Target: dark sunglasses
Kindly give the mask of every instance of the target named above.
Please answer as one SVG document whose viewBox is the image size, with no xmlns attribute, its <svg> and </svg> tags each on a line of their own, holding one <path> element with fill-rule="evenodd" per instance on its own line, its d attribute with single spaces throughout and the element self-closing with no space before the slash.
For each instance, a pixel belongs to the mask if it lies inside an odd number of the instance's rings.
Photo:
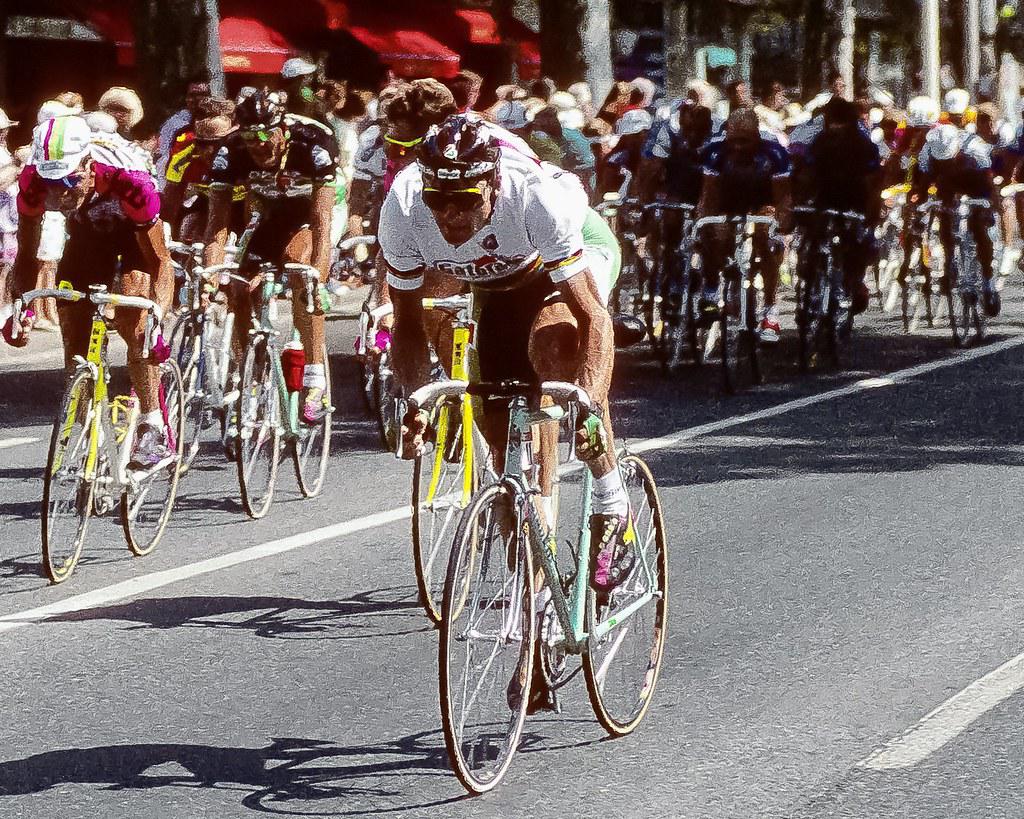
<svg viewBox="0 0 1024 819">
<path fill-rule="evenodd" d="M 257 142 L 264 143 L 270 140 L 271 135 L 275 128 L 255 128 L 240 131 L 240 136 L 243 141 L 247 143 L 253 143 Z"/>
<path fill-rule="evenodd" d="M 433 188 L 424 188 L 422 192 L 423 201 L 428 208 L 435 211 L 442 211 L 452 204 L 459 210 L 472 210 L 481 207 L 483 203 L 483 194 L 478 187 L 458 190 L 440 190 Z"/>
<path fill-rule="evenodd" d="M 423 142 L 423 137 L 410 140 L 399 140 L 386 134 L 384 137 L 386 153 L 393 158 L 402 158 L 412 153 L 415 148 Z"/>
</svg>

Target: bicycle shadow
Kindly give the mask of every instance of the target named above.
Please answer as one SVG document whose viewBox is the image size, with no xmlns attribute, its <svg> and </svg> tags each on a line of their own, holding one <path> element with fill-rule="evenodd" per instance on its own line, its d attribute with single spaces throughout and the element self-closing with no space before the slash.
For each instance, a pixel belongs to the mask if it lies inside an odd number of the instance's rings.
<svg viewBox="0 0 1024 819">
<path fill-rule="evenodd" d="M 334 640 L 369 639 L 400 636 L 433 631 L 432 627 L 425 619 L 410 587 L 405 599 L 396 599 L 396 589 L 382 589 L 364 592 L 340 601 L 320 601 L 277 596 L 184 596 L 169 598 L 149 598 L 58 615 L 47 622 L 123 621 L 130 624 L 128 630 L 145 629 L 206 628 L 249 633 L 260 638 Z"/>
<path fill-rule="evenodd" d="M 458 796 L 409 803 L 404 798 L 410 789 L 401 786 L 403 776 L 448 775 L 445 753 L 436 729 L 367 745 L 344 746 L 324 740 L 304 738 L 273 738 L 262 748 L 166 743 L 141 743 L 55 750 L 0 764 L 0 799 L 38 794 L 75 784 L 99 786 L 110 791 L 147 790 L 166 788 L 190 788 L 246 792 L 240 803 L 250 810 L 273 814 L 361 816 L 434 808 L 465 798 Z M 368 800 L 372 806 L 364 810 L 344 807 L 354 799 Z M 327 801 L 340 800 L 337 810 L 323 810 Z M 380 800 L 404 802 L 390 807 L 380 804 Z M 182 771 L 160 771 L 168 766 L 177 766 Z"/>
</svg>

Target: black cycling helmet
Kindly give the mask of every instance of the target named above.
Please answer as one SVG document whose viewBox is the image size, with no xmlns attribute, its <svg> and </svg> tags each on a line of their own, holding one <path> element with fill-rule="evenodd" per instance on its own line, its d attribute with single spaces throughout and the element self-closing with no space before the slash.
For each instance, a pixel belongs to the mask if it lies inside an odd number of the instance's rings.
<svg viewBox="0 0 1024 819">
<path fill-rule="evenodd" d="M 256 90 L 246 96 L 239 101 L 235 109 L 235 116 L 239 127 L 243 129 L 272 128 L 280 124 L 286 111 L 283 95 L 278 92 L 271 92 L 264 88 Z"/>
<path fill-rule="evenodd" d="M 429 132 L 421 148 L 418 158 L 425 187 L 440 190 L 454 190 L 463 189 L 481 180 L 493 182 L 496 176 L 500 151 L 481 121 L 464 114 L 458 114 L 449 117 L 439 126 Z"/>
</svg>

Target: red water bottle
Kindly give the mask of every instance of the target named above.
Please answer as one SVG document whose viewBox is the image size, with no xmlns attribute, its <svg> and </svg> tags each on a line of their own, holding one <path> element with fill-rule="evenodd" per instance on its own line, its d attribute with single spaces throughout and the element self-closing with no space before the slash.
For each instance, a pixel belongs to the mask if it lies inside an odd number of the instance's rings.
<svg viewBox="0 0 1024 819">
<path fill-rule="evenodd" d="M 303 387 L 303 379 L 305 363 L 305 354 L 304 349 L 300 341 L 292 341 L 282 351 L 281 359 L 284 378 L 287 388 L 291 392 L 300 391 Z"/>
</svg>

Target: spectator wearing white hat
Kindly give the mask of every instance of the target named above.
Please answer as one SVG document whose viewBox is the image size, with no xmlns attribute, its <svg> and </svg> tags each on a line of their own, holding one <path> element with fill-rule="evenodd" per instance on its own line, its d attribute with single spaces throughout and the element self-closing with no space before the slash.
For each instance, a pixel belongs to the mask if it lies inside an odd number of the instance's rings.
<svg viewBox="0 0 1024 819">
<path fill-rule="evenodd" d="M 970 103 L 970 95 L 967 90 L 960 88 L 954 88 L 947 92 L 944 98 L 945 116 L 943 119 L 947 122 L 958 127 L 963 127 L 966 123 L 966 116 Z"/>
<path fill-rule="evenodd" d="M 142 119 L 144 113 L 142 103 L 137 93 L 129 88 L 121 86 L 115 86 L 110 88 L 101 95 L 98 104 L 98 109 L 110 115 L 116 120 L 118 133 L 126 139 L 132 139 L 132 130 Z"/>
<path fill-rule="evenodd" d="M 0 107 L 0 168 L 4 168 L 12 163 L 12 157 L 7 146 L 8 134 L 10 128 L 18 125 L 18 121 L 12 121 L 3 109 Z"/>
</svg>

